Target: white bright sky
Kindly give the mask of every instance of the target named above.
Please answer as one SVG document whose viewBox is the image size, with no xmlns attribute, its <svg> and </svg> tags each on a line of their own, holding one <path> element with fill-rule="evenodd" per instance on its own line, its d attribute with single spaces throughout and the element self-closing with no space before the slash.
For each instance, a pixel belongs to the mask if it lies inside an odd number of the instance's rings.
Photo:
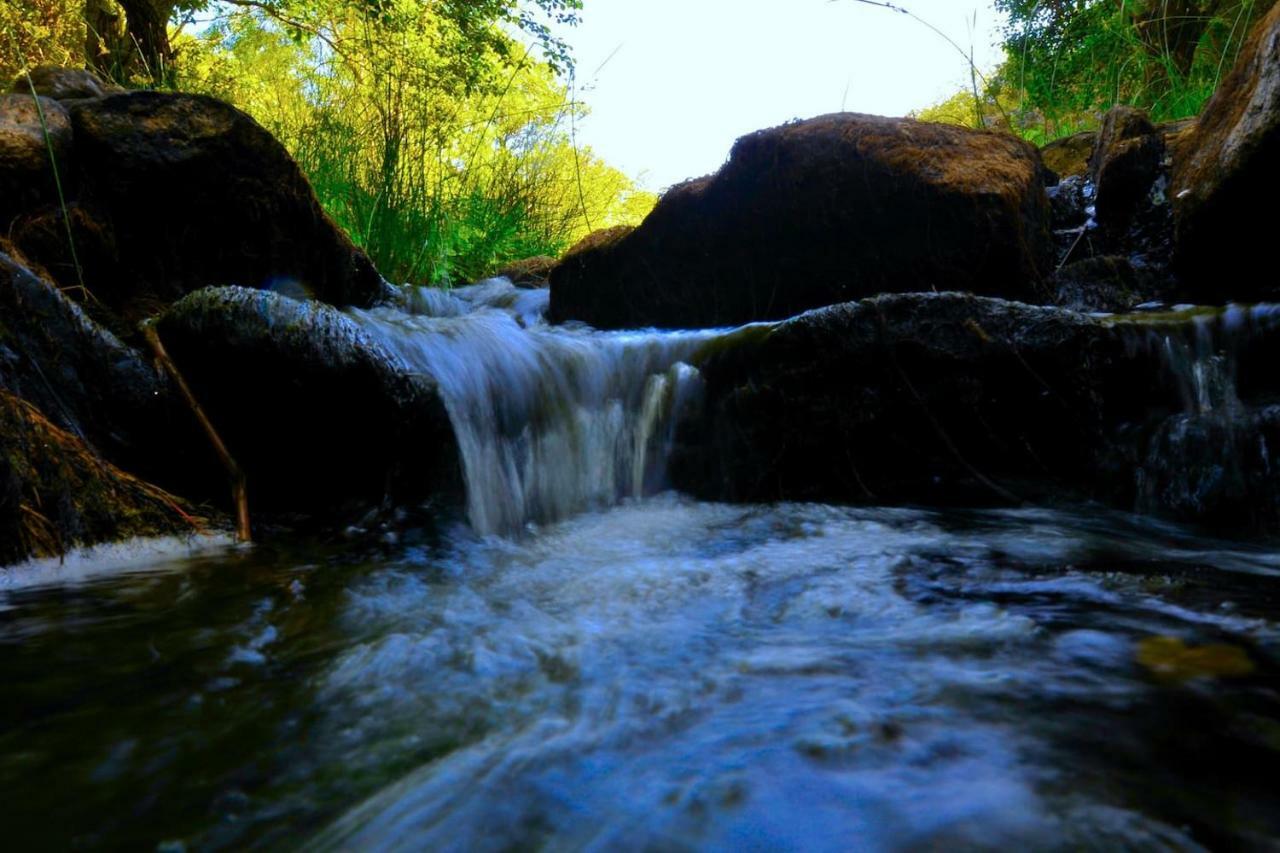
<svg viewBox="0 0 1280 853">
<path fill-rule="evenodd" d="M 578 141 L 649 189 L 660 190 L 679 181 L 714 171 L 724 160 L 734 139 L 751 131 L 842 109 L 885 115 L 901 115 L 939 101 L 969 83 L 966 59 L 942 38 L 907 15 L 849 0 L 585 0 L 580 26 L 561 31 L 575 50 L 580 98 L 592 112 L 578 127 Z M 999 21 L 988 0 L 895 0 L 898 4 L 946 33 L 967 52 L 972 43 L 977 66 L 985 72 L 998 65 L 1001 54 L 996 44 Z"/>
</svg>

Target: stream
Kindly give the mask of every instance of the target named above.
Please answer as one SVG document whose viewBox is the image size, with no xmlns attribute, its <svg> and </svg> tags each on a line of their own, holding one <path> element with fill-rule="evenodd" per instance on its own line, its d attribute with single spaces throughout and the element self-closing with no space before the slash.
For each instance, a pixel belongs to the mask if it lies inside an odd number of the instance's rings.
<svg viewBox="0 0 1280 853">
<path fill-rule="evenodd" d="M 542 326 L 545 295 L 491 284 L 450 294 L 412 293 L 401 306 L 351 314 L 411 370 L 438 381 L 460 441 L 468 504 L 423 528 L 198 551 L 176 545 L 95 573 L 76 562 L 0 572 L 0 811 L 12 849 L 515 849 L 1131 849 L 1274 848 L 1280 836 L 1280 694 L 1278 690 L 1280 555 L 1268 544 L 1228 542 L 1160 521 L 1090 505 L 1006 510 L 707 504 L 662 489 L 674 419 L 699 387 L 690 359 L 720 332 L 607 333 Z"/>
</svg>

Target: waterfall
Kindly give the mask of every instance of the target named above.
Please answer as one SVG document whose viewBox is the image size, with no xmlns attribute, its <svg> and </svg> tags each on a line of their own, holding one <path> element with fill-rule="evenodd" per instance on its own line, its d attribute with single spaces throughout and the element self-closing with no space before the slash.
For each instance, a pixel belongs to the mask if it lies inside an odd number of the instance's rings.
<svg viewBox="0 0 1280 853">
<path fill-rule="evenodd" d="M 1240 365 L 1272 360 L 1255 352 L 1243 360 L 1240 355 L 1254 346 L 1265 346 L 1265 337 L 1258 333 L 1280 326 L 1280 305 L 1259 305 L 1246 307 L 1232 305 L 1222 309 L 1193 309 L 1154 319 L 1139 344 L 1158 353 L 1181 398 L 1182 411 L 1167 418 L 1151 435 L 1138 476 L 1138 510 L 1247 526 L 1269 526 L 1280 505 L 1270 473 L 1272 465 L 1270 436 L 1280 427 L 1280 408 L 1258 404 L 1241 386 Z"/>
<path fill-rule="evenodd" d="M 600 332 L 583 327 L 552 327 L 543 322 L 548 292 L 515 288 L 503 278 L 445 292 L 429 288 L 408 288 L 399 305 L 352 312 L 352 316 L 400 360 L 406 372 L 430 375 L 437 383 L 453 425 L 462 458 L 470 523 L 479 533 L 513 533 L 529 523 L 544 523 L 662 489 L 677 414 L 700 393 L 700 375 L 687 363 L 703 344 L 722 333 L 713 330 L 674 332 L 642 331 Z"/>
</svg>

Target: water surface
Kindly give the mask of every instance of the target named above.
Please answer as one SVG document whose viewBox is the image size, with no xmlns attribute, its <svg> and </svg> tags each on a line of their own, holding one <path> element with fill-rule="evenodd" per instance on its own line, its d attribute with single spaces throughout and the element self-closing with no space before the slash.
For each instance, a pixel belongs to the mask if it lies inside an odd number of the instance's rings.
<svg viewBox="0 0 1280 853">
<path fill-rule="evenodd" d="M 481 537 L 459 522 L 376 546 L 307 545 L 214 553 L 141 571 L 0 593 L 0 795 L 9 843 L 47 847 L 423 849 L 667 849 L 1172 848 L 1272 846 L 1280 833 L 1276 594 L 1280 559 L 1264 547 L 1229 545 L 1098 508 L 967 512 L 809 505 L 727 506 L 662 495 L 504 537 Z"/>
</svg>

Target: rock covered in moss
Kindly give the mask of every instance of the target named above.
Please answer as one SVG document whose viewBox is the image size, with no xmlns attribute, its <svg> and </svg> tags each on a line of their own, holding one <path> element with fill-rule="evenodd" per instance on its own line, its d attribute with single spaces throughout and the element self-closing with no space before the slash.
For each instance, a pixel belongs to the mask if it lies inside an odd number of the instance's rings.
<svg viewBox="0 0 1280 853">
<path fill-rule="evenodd" d="M 384 298 L 387 288 L 371 263 L 324 213 L 304 176 L 282 146 L 250 117 L 220 100 L 202 96 L 153 92 L 133 92 L 58 102 L 42 98 L 56 131 L 56 154 L 64 184 L 66 209 L 57 202 L 42 137 L 28 114 L 31 96 L 8 95 L 0 103 L 14 116 L 7 125 L 0 118 L 0 190 L 10 185 L 18 189 L 0 195 L 0 226 L 28 258 L 46 268 L 64 288 L 87 285 L 94 298 L 85 302 L 118 334 L 128 335 L 137 322 L 194 289 L 226 283 L 303 293 L 333 304 L 368 306 Z M 67 241 L 69 221 L 73 243 Z"/>
<path fill-rule="evenodd" d="M 1039 301 L 1051 253 L 1043 167 L 1034 147 L 1005 135 L 912 121 L 855 114 L 834 114 L 751 134 L 736 142 L 727 164 L 715 175 L 671 188 L 637 230 L 611 243 L 570 254 L 552 273 L 551 313 L 555 321 L 578 320 L 605 328 L 715 326 L 787 317 L 808 309 L 878 293 L 948 288 Z"/>
<path fill-rule="evenodd" d="M 1045 167 L 1062 179 L 1074 176 L 1084 176 L 1090 173 L 1089 164 L 1098 135 L 1096 131 L 1085 131 L 1051 141 L 1040 148 L 1041 157 Z"/>
<path fill-rule="evenodd" d="M 110 464 L 81 438 L 54 424 L 36 407 L 0 387 L 0 566 L 33 557 L 58 557 L 74 547 L 144 536 L 193 533 L 202 525 L 182 501 Z"/>
<path fill-rule="evenodd" d="M 206 288 L 182 299 L 163 314 L 157 326 L 162 341 L 231 452 L 248 477 L 251 506 L 268 510 L 331 515 L 345 508 L 390 500 L 405 502 L 455 494 L 460 481 L 456 447 L 448 417 L 432 379 L 408 373 L 352 320 L 330 306 L 243 287 Z"/>
<path fill-rule="evenodd" d="M 510 263 L 495 273 L 493 277 L 504 277 L 511 281 L 514 286 L 521 288 L 542 288 L 548 286 L 550 273 L 558 261 L 550 256 L 533 256 Z"/>
<path fill-rule="evenodd" d="M 1274 222 L 1269 214 L 1280 188 L 1280 4 L 1256 24 L 1234 68 L 1201 113 L 1197 122 L 1176 145 L 1171 187 L 1176 223 L 1175 262 L 1190 297 L 1202 302 L 1250 301 L 1280 297 L 1280 285 L 1274 275 L 1259 274 L 1259 269 L 1271 269 L 1272 261 L 1265 251 L 1274 238 Z"/>
</svg>

